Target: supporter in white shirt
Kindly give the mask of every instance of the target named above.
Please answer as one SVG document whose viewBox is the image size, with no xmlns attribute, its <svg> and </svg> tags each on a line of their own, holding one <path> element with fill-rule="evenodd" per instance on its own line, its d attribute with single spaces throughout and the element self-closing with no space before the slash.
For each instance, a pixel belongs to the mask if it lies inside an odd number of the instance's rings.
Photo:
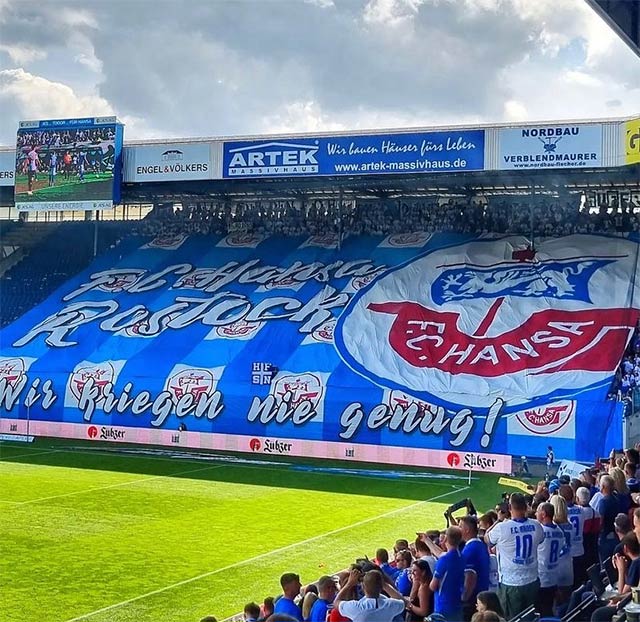
<svg viewBox="0 0 640 622">
<path fill-rule="evenodd" d="M 543 503 L 538 506 L 536 514 L 537 520 L 541 523 L 544 534 L 544 540 L 538 547 L 538 573 L 540 581 L 540 588 L 537 599 L 536 610 L 544 617 L 553 617 L 553 605 L 558 583 L 558 573 L 560 553 L 566 549 L 565 533 L 553 522 L 554 508 L 551 503 Z"/>
<path fill-rule="evenodd" d="M 372 570 L 366 573 L 363 578 L 360 569 L 350 570 L 349 579 L 337 595 L 333 606 L 338 608 L 340 615 L 348 618 L 354 622 L 391 622 L 395 618 L 404 614 L 406 604 L 399 594 L 389 583 L 384 584 L 382 572 L 376 570 Z M 358 600 L 342 600 L 350 594 L 357 585 L 362 576 L 362 587 L 366 596 Z M 389 598 L 382 594 L 383 586 L 386 591 L 395 597 Z"/>
<path fill-rule="evenodd" d="M 574 528 L 568 519 L 565 499 L 559 495 L 552 495 L 550 502 L 554 508 L 554 521 L 562 530 L 565 536 L 566 544 L 566 548 L 559 560 L 558 571 L 558 589 L 562 594 L 559 602 L 564 602 L 569 599 L 570 592 L 574 582 L 572 557 L 570 553 L 572 544 L 572 536 Z"/>
<path fill-rule="evenodd" d="M 527 502 L 521 493 L 513 493 L 510 499 L 511 518 L 495 524 L 488 531 L 485 537 L 487 543 L 496 547 L 499 570 L 499 595 L 507 620 L 535 603 L 539 587 L 537 549 L 544 539 L 544 535 L 541 525 L 535 520 L 527 518 Z"/>
<path fill-rule="evenodd" d="M 583 538 L 585 519 L 592 517 L 592 512 L 581 506 L 574 503 L 574 492 L 570 485 L 562 485 L 559 492 L 565 500 L 567 504 L 567 515 L 569 522 L 572 526 L 571 543 L 571 553 L 574 575 L 574 586 L 581 585 L 586 579 L 586 568 L 584 568 L 584 549 Z"/>
</svg>

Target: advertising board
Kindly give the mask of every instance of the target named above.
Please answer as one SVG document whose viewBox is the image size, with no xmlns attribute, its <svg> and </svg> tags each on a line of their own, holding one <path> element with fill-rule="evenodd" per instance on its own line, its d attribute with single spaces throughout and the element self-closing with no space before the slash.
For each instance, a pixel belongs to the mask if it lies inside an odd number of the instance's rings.
<svg viewBox="0 0 640 622">
<path fill-rule="evenodd" d="M 561 168 L 584 168 L 601 166 L 602 158 L 602 124 L 584 125 L 576 124 L 574 125 L 559 125 L 529 126 L 517 128 L 506 128 L 499 130 L 499 170 Z"/>
<path fill-rule="evenodd" d="M 634 164 L 640 162 L 640 119 L 628 121 L 624 124 L 625 152 L 625 164 Z"/>
<path fill-rule="evenodd" d="M 214 169 L 211 154 L 212 143 L 196 142 L 180 144 L 160 144 L 138 145 L 132 146 L 127 149 L 125 175 L 126 181 L 135 183 L 195 180 L 208 180 L 214 178 Z"/>
<path fill-rule="evenodd" d="M 245 141 L 225 142 L 223 152 L 223 178 L 316 176 L 373 175 L 407 173 L 426 173 L 482 170 L 484 165 L 484 130 L 466 130 L 460 130 L 374 135 L 363 135 L 290 139 L 267 139 L 263 141 Z"/>
<path fill-rule="evenodd" d="M 15 151 L 0 151 L 0 186 L 9 187 L 14 186 L 15 170 Z"/>
</svg>

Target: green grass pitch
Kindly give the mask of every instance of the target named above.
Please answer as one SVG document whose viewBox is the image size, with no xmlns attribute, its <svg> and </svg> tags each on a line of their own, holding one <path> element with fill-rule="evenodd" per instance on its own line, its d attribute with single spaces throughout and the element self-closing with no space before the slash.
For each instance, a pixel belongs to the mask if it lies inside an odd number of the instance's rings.
<svg viewBox="0 0 640 622">
<path fill-rule="evenodd" d="M 475 475 L 469 491 L 465 473 L 449 473 L 456 478 L 445 479 L 408 468 L 394 478 L 328 472 L 313 460 L 272 463 L 226 461 L 98 451 L 96 446 L 67 447 L 71 443 L 41 439 L 32 447 L 6 443 L 0 445 L 0 510 L 2 518 L 0 564 L 3 622 L 65 622 L 78 619 L 94 622 L 193 622 L 211 613 L 221 620 L 240 611 L 245 603 L 279 593 L 279 575 L 290 570 L 300 573 L 303 584 L 344 568 L 357 557 L 372 556 L 378 546 L 390 548 L 395 540 L 429 528 L 443 528 L 445 507 L 469 495 L 480 510 L 495 506 L 499 493 L 496 476 Z"/>
</svg>

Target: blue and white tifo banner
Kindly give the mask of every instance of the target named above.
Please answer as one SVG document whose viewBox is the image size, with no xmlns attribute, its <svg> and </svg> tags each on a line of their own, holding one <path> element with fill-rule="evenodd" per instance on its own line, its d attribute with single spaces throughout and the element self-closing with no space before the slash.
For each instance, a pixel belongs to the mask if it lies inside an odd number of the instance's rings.
<svg viewBox="0 0 640 622">
<path fill-rule="evenodd" d="M 331 237 L 297 238 L 269 237 L 244 233 L 224 237 L 130 238 L 0 333 L 0 420 L 2 432 L 72 434 L 94 439 L 181 443 L 185 436 L 198 434 L 197 447 L 208 446 L 202 438 L 241 438 L 235 445 L 226 441 L 221 447 L 290 454 L 302 441 L 308 453 L 323 443 L 340 449 L 334 457 L 368 459 L 367 447 L 383 451 L 379 458 L 426 449 L 452 466 L 472 463 L 487 470 L 487 454 L 543 456 L 549 443 L 562 458 L 590 461 L 609 447 L 621 445 L 621 413 L 618 404 L 604 399 L 639 315 L 638 239 L 578 235 L 541 241 L 534 251 L 521 237 L 489 238 L 447 234 L 347 238 L 340 249 Z"/>
<path fill-rule="evenodd" d="M 484 130 L 452 130 L 417 133 L 404 133 L 381 135 L 363 135 L 293 139 L 270 139 L 259 141 L 225 142 L 223 157 L 223 178 L 294 176 L 349 175 L 446 172 L 480 170 L 484 169 Z"/>
</svg>

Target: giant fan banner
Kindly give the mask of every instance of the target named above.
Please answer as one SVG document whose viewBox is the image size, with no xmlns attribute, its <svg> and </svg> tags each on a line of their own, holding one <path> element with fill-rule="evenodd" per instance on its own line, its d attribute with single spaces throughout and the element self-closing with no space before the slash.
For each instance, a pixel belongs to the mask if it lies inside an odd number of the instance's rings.
<svg viewBox="0 0 640 622">
<path fill-rule="evenodd" d="M 0 432 L 133 442 L 509 472 L 513 455 L 543 456 L 549 443 L 562 458 L 588 462 L 622 440 L 620 406 L 606 397 L 618 363 L 636 325 L 640 303 L 637 283 L 638 243 L 628 238 L 580 235 L 539 241 L 534 250 L 522 237 L 482 238 L 453 234 L 414 234 L 346 238 L 340 246 L 332 236 L 306 238 L 272 237 L 242 233 L 223 237 L 129 238 L 12 325 L 0 332 Z"/>
</svg>

